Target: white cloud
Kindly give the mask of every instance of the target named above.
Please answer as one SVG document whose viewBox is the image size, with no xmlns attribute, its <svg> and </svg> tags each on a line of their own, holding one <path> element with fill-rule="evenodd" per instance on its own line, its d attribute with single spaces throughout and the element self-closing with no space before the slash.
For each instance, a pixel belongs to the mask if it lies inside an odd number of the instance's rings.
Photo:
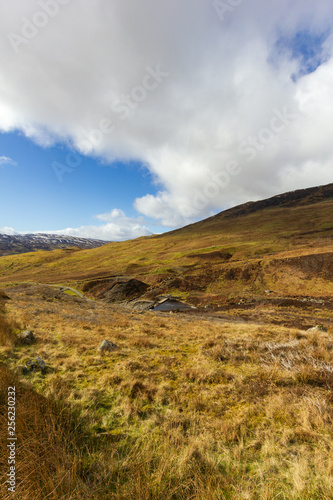
<svg viewBox="0 0 333 500">
<path fill-rule="evenodd" d="M 97 239 L 108 241 L 121 241 L 138 238 L 138 237 L 151 235 L 152 233 L 146 226 L 142 217 L 134 218 L 127 217 L 121 210 L 116 209 L 112 211 L 109 220 L 105 217 L 109 214 L 103 214 L 97 218 L 106 222 L 105 224 L 95 225 L 87 225 L 76 228 L 68 228 L 57 230 L 35 230 L 19 232 L 10 227 L 4 227 L 0 228 L 0 234 L 14 235 L 39 233 L 52 234 Z"/>
<path fill-rule="evenodd" d="M 12 37 L 0 46 L 2 72 L 0 76 L 0 130 L 20 129 L 39 143 L 48 144 L 56 138 L 71 142 L 81 152 L 91 152 L 105 158 L 139 159 L 146 164 L 159 188 L 157 196 L 150 193 L 134 201 L 138 211 L 167 225 L 180 225 L 240 202 L 265 197 L 292 189 L 331 182 L 332 177 L 330 120 L 333 113 L 333 37 L 328 37 L 323 48 L 326 61 L 317 70 L 294 81 L 291 76 L 299 72 L 300 60 L 292 56 L 292 50 L 276 50 L 278 38 L 291 39 L 299 31 L 321 34 L 330 30 L 333 17 L 333 3 L 308 0 L 254 0 L 242 3 L 220 21 L 211 0 L 171 0 L 167 2 L 124 0 L 72 0 L 68 2 L 53 0 L 60 9 L 32 34 L 35 27 L 30 27 L 30 38 L 16 46 Z M 0 0 L 0 27 L 3 34 L 28 32 L 27 23 L 22 17 L 37 21 L 43 0 L 27 2 L 20 0 L 10 4 L 5 0 Z M 148 230 L 141 221 L 132 220 L 125 230 L 120 223 L 125 214 L 98 216 L 106 225 L 65 230 L 92 235 L 101 230 L 113 239 Z M 276 109 L 281 112 L 285 107 L 296 115 L 284 129 L 270 136 L 268 130 Z M 254 138 L 256 142 L 254 157 L 240 148 L 240 144 L 249 146 Z M 231 161 L 237 161 L 241 168 L 238 174 L 229 172 Z M 129 99 L 129 104 L 120 108 L 118 104 Z M 164 75 L 152 77 L 154 70 Z M 229 181 L 222 182 L 223 175 L 229 176 Z"/>
<path fill-rule="evenodd" d="M 11 159 L 11 158 L 4 156 L 0 156 L 0 166 L 7 165 L 16 165 L 16 162 Z"/>
<path fill-rule="evenodd" d="M 6 226 L 0 228 L 0 234 L 13 235 L 19 234 L 12 228 L 7 226 Z"/>
<path fill-rule="evenodd" d="M 104 222 L 104 224 L 96 225 L 87 225 L 76 228 L 68 228 L 57 230 L 28 231 L 30 232 L 39 232 L 49 234 L 67 235 L 72 236 L 86 238 L 99 239 L 109 241 L 120 241 L 137 238 L 138 237 L 151 235 L 152 233 L 146 226 L 143 218 L 141 217 L 135 218 L 127 217 L 123 211 L 119 209 L 114 209 L 109 213 L 101 214 L 94 217 Z"/>
<path fill-rule="evenodd" d="M 96 218 L 103 221 L 110 222 L 114 221 L 114 219 L 120 219 L 125 218 L 125 213 L 120 209 L 116 209 L 116 208 L 111 211 L 111 212 L 103 214 L 96 215 L 95 218 Z"/>
</svg>

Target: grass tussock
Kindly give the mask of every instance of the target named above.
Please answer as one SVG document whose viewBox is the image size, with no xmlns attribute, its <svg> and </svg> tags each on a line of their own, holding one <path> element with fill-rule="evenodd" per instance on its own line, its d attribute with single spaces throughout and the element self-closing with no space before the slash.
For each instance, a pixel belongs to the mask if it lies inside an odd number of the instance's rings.
<svg viewBox="0 0 333 500">
<path fill-rule="evenodd" d="M 15 375 L 9 371 L 7 367 L 0 365 L 0 425 L 1 499 L 40 500 L 47 498 L 76 498 L 71 495 L 77 487 L 81 487 L 83 475 L 83 465 L 82 456 L 85 446 L 80 428 L 80 421 L 65 401 L 57 401 L 47 398 L 37 393 L 28 386 L 20 383 Z M 7 387 L 16 387 L 16 435 L 17 439 L 16 460 L 16 470 L 17 484 L 16 493 L 8 492 L 6 485 L 8 467 L 7 430 Z"/>
<path fill-rule="evenodd" d="M 4 314 L 0 310 L 0 346 L 10 348 L 17 344 L 17 336 L 15 332 L 19 329 L 19 324 L 15 321 L 9 318 Z"/>
</svg>

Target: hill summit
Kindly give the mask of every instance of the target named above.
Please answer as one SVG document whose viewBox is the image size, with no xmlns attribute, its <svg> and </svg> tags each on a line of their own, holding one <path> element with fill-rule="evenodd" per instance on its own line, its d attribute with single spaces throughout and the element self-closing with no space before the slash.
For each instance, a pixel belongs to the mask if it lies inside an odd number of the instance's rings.
<svg viewBox="0 0 333 500">
<path fill-rule="evenodd" d="M 331 200 L 333 199 L 333 183 L 326 185 L 296 190 L 274 196 L 267 199 L 256 201 L 250 201 L 222 211 L 217 214 L 198 222 L 173 231 L 171 233 L 180 232 L 188 228 L 195 229 L 196 226 L 201 226 L 210 225 L 211 222 L 221 219 L 244 216 L 269 209 L 278 208 L 290 208 L 316 204 L 320 202 Z"/>
<path fill-rule="evenodd" d="M 269 208 L 276 207 L 292 207 L 312 204 L 333 198 L 333 183 L 327 185 L 291 191 L 283 194 L 277 195 L 267 199 L 254 202 L 248 202 L 220 213 L 226 216 L 233 217 L 244 215 Z"/>
</svg>

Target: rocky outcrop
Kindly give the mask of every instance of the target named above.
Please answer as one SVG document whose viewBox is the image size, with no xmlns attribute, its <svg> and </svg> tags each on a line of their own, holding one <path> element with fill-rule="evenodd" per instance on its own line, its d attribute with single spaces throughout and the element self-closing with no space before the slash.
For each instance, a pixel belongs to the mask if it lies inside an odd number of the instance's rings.
<svg viewBox="0 0 333 500">
<path fill-rule="evenodd" d="M 308 333 L 323 333 L 327 332 L 327 329 L 322 325 L 317 325 L 314 327 L 310 328 L 305 332 Z"/>
<path fill-rule="evenodd" d="M 110 303 L 125 302 L 131 301 L 139 298 L 146 292 L 149 287 L 149 285 L 137 279 L 120 276 L 107 279 L 95 280 L 85 284 L 83 288 L 83 291 L 93 297 L 99 299 L 104 300 Z"/>
<path fill-rule="evenodd" d="M 36 358 L 27 362 L 26 366 L 30 372 L 40 372 L 43 374 L 47 373 L 46 372 L 46 365 L 44 361 L 44 360 L 39 357 L 36 357 Z"/>
<path fill-rule="evenodd" d="M 112 342 L 108 340 L 104 339 L 106 340 L 103 340 L 99 347 L 97 349 L 98 351 L 103 352 L 111 352 L 119 348 L 118 347 L 118 346 Z"/>
<path fill-rule="evenodd" d="M 22 344 L 30 345 L 36 340 L 32 331 L 27 330 L 20 333 L 18 335 L 19 342 Z"/>
</svg>

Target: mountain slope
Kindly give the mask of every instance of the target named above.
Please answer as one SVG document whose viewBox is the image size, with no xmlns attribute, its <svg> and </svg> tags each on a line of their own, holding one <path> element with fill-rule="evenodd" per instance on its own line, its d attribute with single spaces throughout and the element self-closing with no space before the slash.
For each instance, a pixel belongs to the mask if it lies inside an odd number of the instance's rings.
<svg viewBox="0 0 333 500">
<path fill-rule="evenodd" d="M 173 231 L 173 233 L 189 228 L 193 229 L 201 226 L 212 227 L 215 223 L 219 223 L 224 219 L 229 218 L 234 218 L 273 208 L 282 208 L 301 207 L 331 200 L 333 200 L 333 183 L 327 185 L 297 190 L 281 194 L 267 199 L 254 202 L 248 202 L 226 210 L 202 221 L 190 225 L 185 228 Z"/>
<path fill-rule="evenodd" d="M 195 304 L 197 300 L 218 300 L 222 296 L 232 296 L 264 294 L 267 288 L 283 295 L 318 296 L 328 296 L 333 294 L 332 258 L 333 254 L 333 226 L 332 221 L 333 207 L 332 184 L 326 186 L 293 192 L 252 204 L 246 204 L 224 212 L 205 220 L 165 234 L 117 243 L 112 243 L 90 250 L 56 250 L 52 252 L 41 252 L 0 258 L 0 283 L 27 281 L 81 284 L 92 279 L 124 275 L 130 276 L 150 284 L 152 292 L 175 293 L 182 295 Z M 251 208 L 248 213 L 243 213 L 246 206 Z"/>
<path fill-rule="evenodd" d="M 97 248 L 105 244 L 105 241 L 90 239 L 61 235 L 38 233 L 34 234 L 14 235 L 0 234 L 0 255 L 6 255 L 24 253 L 39 250 L 52 250 L 61 248 L 76 247 L 83 249 Z"/>
</svg>

